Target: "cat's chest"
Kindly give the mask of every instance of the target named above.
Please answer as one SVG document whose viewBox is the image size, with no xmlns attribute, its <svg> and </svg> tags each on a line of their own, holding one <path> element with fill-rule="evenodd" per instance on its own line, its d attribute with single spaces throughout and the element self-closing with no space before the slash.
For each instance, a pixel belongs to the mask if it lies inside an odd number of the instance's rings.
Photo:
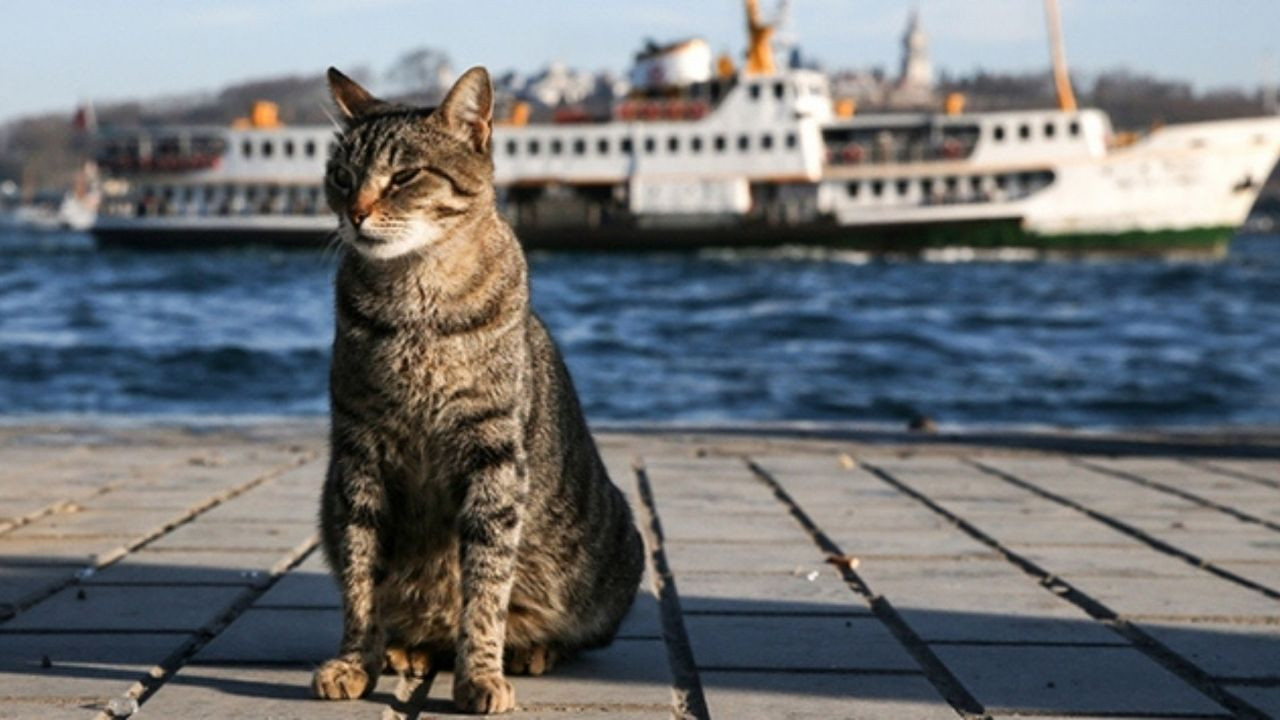
<svg viewBox="0 0 1280 720">
<path fill-rule="evenodd" d="M 445 340 L 402 332 L 398 337 L 385 338 L 364 348 L 362 361 L 366 377 L 392 402 L 407 409 L 423 409 L 439 407 L 453 394 L 476 383 L 473 360 L 467 356 L 465 349 Z"/>
</svg>

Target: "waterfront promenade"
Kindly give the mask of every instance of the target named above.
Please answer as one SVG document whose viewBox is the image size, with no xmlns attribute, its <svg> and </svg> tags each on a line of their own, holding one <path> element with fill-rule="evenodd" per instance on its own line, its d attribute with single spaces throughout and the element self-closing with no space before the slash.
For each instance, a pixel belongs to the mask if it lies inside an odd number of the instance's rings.
<svg viewBox="0 0 1280 720">
<path fill-rule="evenodd" d="M 613 477 L 631 499 L 649 547 L 649 571 L 636 604 L 613 646 L 568 660 L 543 678 L 514 677 L 520 718 L 843 718 L 892 719 L 1058 717 L 1280 717 L 1280 437 L 1262 432 L 1235 437 L 1035 433 L 938 435 L 780 426 L 720 432 L 676 428 L 612 429 L 598 435 Z M 335 650 L 341 623 L 337 594 L 317 551 L 314 520 L 324 461 L 324 425 L 301 422 L 191 430 L 168 427 L 0 425 L 0 718 L 274 718 L 422 718 L 450 715 L 448 671 L 417 682 L 384 675 L 372 697 L 350 704 L 310 700 L 310 670 Z"/>
</svg>

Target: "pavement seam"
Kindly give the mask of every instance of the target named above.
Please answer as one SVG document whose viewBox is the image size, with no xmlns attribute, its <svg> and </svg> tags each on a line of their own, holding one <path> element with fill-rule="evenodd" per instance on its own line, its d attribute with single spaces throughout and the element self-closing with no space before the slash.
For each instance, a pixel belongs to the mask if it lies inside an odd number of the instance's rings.
<svg viewBox="0 0 1280 720">
<path fill-rule="evenodd" d="M 659 600 L 664 643 L 667 649 L 673 680 L 673 716 L 681 720 L 709 720 L 710 716 L 693 651 L 684 623 L 675 579 L 665 554 L 662 529 L 647 471 L 642 459 L 637 456 L 632 467 L 644 517 L 639 524 L 649 550 L 648 563 L 651 569 L 652 581 Z"/>
<path fill-rule="evenodd" d="M 151 669 L 147 677 L 136 682 L 125 691 L 124 696 L 134 699 L 141 706 L 165 685 L 167 681 L 188 664 L 192 657 L 211 642 L 290 570 L 301 564 L 319 544 L 318 534 L 314 534 L 297 546 L 270 571 L 269 580 L 260 586 L 247 588 L 238 596 L 212 621 L 195 632 L 192 638 Z M 115 716 L 104 710 L 96 716 L 96 720 L 112 720 Z"/>
<path fill-rule="evenodd" d="M 105 484 L 77 498 L 67 498 L 55 501 L 43 507 L 26 514 L 0 522 L 0 536 L 31 524 L 50 515 L 79 512 L 85 509 L 82 504 L 100 496 L 107 494 L 120 487 L 120 482 Z"/>
<path fill-rule="evenodd" d="M 1230 711 L 1237 717 L 1249 720 L 1268 720 L 1267 714 L 1227 691 L 1207 673 L 1141 629 L 1122 619 L 1110 608 L 1034 562 L 1005 546 L 993 537 L 879 466 L 857 459 L 856 465 L 951 521 L 958 529 L 999 553 L 1010 563 L 1034 578 L 1046 591 L 1078 607 L 1091 617 L 1118 634 L 1144 655 L 1204 695 Z M 965 462 L 999 479 L 1028 491 L 1054 499 L 1049 492 L 1006 473 L 965 457 Z"/>
<path fill-rule="evenodd" d="M 1178 461 L 1185 465 L 1217 474 L 1254 483 L 1268 488 L 1280 490 L 1280 481 L 1255 475 L 1251 473 L 1231 468 L 1227 468 L 1212 462 L 1204 460 L 1185 458 L 1178 458 Z"/>
<path fill-rule="evenodd" d="M 83 578 L 116 563 L 132 552 L 139 550 L 216 507 L 315 459 L 317 453 L 313 451 L 294 459 L 291 463 L 276 467 L 245 482 L 218 492 L 185 511 L 180 515 L 132 542 L 117 546 L 98 556 L 91 565 L 80 566 L 80 570 L 70 577 L 54 583 L 0 610 L 0 627 L 27 610 L 66 588 L 78 583 Z"/>
<path fill-rule="evenodd" d="M 1175 496 L 1198 505 L 1215 510 L 1248 524 L 1255 524 L 1280 533 L 1280 524 L 1250 514 L 1194 493 L 1127 471 L 1116 469 L 1079 459 L 1070 459 L 1070 463 L 1095 473 L 1123 480 L 1150 489 Z"/>
<path fill-rule="evenodd" d="M 1041 487 L 998 468 L 973 459 L 965 459 L 966 463 L 989 475 L 1046 499 L 1081 513 L 1160 552 L 1177 558 L 1196 568 L 1261 594 L 1273 600 L 1280 600 L 1280 592 L 1237 574 L 1201 557 L 1158 538 L 1137 527 L 1086 506 L 1072 499 Z"/>
<path fill-rule="evenodd" d="M 960 716 L 968 719 L 985 717 L 983 707 L 932 651 L 924 640 L 909 626 L 886 598 L 877 595 L 848 563 L 834 563 L 846 585 L 869 604 L 873 615 L 881 622 L 916 662 L 925 677 L 941 696 Z M 742 459 L 754 476 L 771 490 L 775 496 L 809 535 L 818 548 L 829 556 L 844 557 L 846 553 L 812 519 L 772 474 L 745 454 Z"/>
</svg>

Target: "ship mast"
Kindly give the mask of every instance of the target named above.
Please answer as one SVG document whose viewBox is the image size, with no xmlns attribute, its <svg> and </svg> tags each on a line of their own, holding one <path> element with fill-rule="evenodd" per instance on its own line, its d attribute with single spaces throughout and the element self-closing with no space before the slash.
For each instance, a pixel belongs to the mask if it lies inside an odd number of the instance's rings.
<svg viewBox="0 0 1280 720">
<path fill-rule="evenodd" d="M 747 24 L 749 35 L 749 44 L 745 69 L 747 74 L 773 74 L 776 70 L 772 50 L 770 43 L 775 27 L 762 21 L 757 0 L 745 0 L 747 15 Z"/>
<path fill-rule="evenodd" d="M 1061 23 L 1058 0 L 1045 0 L 1046 16 L 1050 40 L 1054 80 L 1055 84 L 1059 108 L 1064 111 L 1073 111 L 1077 109 L 1077 103 L 1073 92 L 1067 67 L 1061 29 Z"/>
</svg>

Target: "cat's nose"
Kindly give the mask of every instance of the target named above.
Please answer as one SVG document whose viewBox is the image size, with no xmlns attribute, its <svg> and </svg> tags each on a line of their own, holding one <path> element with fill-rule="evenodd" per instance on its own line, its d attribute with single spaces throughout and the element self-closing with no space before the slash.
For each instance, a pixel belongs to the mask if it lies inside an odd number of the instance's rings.
<svg viewBox="0 0 1280 720">
<path fill-rule="evenodd" d="M 359 228 L 364 220 L 368 218 L 370 214 L 369 208 L 360 207 L 352 208 L 349 212 L 350 219 L 354 227 Z"/>
</svg>

